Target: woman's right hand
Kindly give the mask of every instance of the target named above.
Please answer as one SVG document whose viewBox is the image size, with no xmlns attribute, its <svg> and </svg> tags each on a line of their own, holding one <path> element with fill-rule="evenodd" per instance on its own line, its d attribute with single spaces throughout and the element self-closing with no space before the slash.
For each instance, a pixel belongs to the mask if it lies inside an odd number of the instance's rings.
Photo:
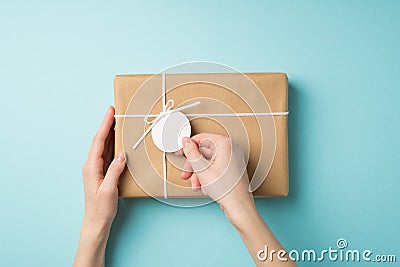
<svg viewBox="0 0 400 267">
<path fill-rule="evenodd" d="M 257 211 L 252 194 L 249 191 L 249 182 L 246 167 L 247 164 L 242 149 L 228 137 L 212 134 L 203 133 L 189 138 L 183 138 L 183 152 L 187 159 L 181 176 L 184 179 L 190 179 L 194 190 L 200 190 L 205 194 L 209 196 L 220 204 L 221 208 L 225 213 L 229 221 L 235 226 L 248 249 L 254 261 L 257 266 L 297 266 L 294 262 L 290 260 L 287 253 L 272 232 L 265 223 Z M 283 260 L 276 259 L 262 260 L 259 257 L 265 246 L 281 255 L 285 255 Z"/>
<path fill-rule="evenodd" d="M 233 140 L 228 137 L 214 134 L 202 133 L 189 138 L 183 138 L 183 153 L 187 159 L 184 166 L 184 170 L 181 175 L 182 179 L 191 179 L 192 190 L 201 190 L 204 194 L 209 196 L 220 204 L 221 208 L 225 213 L 230 222 L 236 225 L 249 211 L 254 212 L 255 208 L 253 197 L 249 189 L 249 181 L 246 168 L 246 163 L 243 151 Z"/>
</svg>

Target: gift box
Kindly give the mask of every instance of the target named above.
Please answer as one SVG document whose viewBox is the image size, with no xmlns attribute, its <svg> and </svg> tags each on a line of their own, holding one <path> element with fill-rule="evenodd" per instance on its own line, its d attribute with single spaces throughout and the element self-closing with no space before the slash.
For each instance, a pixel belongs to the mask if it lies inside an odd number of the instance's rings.
<svg viewBox="0 0 400 267">
<path fill-rule="evenodd" d="M 184 157 L 170 153 L 164 153 L 155 146 L 151 134 L 147 134 L 134 150 L 134 145 L 151 125 L 144 121 L 156 118 L 162 112 L 168 100 L 173 100 L 174 109 L 193 103 L 200 103 L 181 112 L 187 114 L 190 121 L 192 135 L 204 132 L 220 134 L 229 136 L 244 149 L 247 162 L 247 171 L 256 196 L 288 196 L 288 144 L 287 137 L 288 79 L 285 73 L 216 73 L 198 74 L 151 74 L 117 75 L 114 81 L 114 92 L 116 116 L 115 131 L 115 152 L 124 151 L 127 157 L 127 166 L 121 176 L 119 183 L 119 193 L 121 197 L 202 197 L 202 193 L 191 190 L 191 183 L 180 178 Z"/>
</svg>

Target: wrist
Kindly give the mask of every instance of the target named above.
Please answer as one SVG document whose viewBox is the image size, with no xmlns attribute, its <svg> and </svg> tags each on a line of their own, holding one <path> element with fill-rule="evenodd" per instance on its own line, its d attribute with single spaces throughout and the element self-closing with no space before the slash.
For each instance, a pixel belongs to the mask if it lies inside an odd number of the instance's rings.
<svg viewBox="0 0 400 267">
<path fill-rule="evenodd" d="M 83 220 L 79 243 L 74 263 L 74 266 L 104 266 L 104 258 L 106 246 L 110 230 L 110 226 L 106 225 L 107 224 L 96 223 L 85 217 Z"/>
<path fill-rule="evenodd" d="M 227 218 L 234 227 L 239 231 L 244 228 L 252 221 L 259 216 L 258 212 L 254 203 L 253 199 L 251 197 L 251 199 L 237 203 L 234 205 L 228 206 L 223 208 L 226 216 Z"/>
<path fill-rule="evenodd" d="M 241 235 L 243 235 L 250 231 L 257 225 L 261 222 L 263 223 L 263 221 L 256 208 L 254 204 L 253 206 L 236 213 L 234 218 L 232 222 L 231 221 L 232 224 Z"/>
<path fill-rule="evenodd" d="M 81 236 L 81 238 L 85 238 L 87 240 L 92 240 L 96 242 L 100 242 L 104 240 L 107 240 L 110 232 L 111 226 L 111 224 L 100 222 L 96 222 L 90 219 L 91 218 L 84 217 L 82 225 Z"/>
</svg>

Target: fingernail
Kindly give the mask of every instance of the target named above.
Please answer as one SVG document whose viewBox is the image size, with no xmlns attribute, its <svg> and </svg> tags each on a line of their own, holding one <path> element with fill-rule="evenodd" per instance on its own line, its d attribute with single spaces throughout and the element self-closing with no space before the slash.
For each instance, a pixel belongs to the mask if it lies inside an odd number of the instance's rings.
<svg viewBox="0 0 400 267">
<path fill-rule="evenodd" d="M 117 155 L 116 160 L 117 158 L 117 161 L 123 162 L 125 160 L 125 156 L 124 152 L 119 152 Z"/>
<path fill-rule="evenodd" d="M 110 113 L 114 113 L 114 108 L 111 104 L 108 108 L 107 112 Z"/>
<path fill-rule="evenodd" d="M 182 140 L 182 141 L 184 147 L 188 145 L 190 142 L 190 138 L 186 137 L 185 136 Z"/>
</svg>

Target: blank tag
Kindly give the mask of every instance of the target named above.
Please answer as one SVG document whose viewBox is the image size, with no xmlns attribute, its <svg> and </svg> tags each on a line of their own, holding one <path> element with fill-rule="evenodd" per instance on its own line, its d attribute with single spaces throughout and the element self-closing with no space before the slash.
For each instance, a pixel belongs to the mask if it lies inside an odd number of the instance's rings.
<svg viewBox="0 0 400 267">
<path fill-rule="evenodd" d="M 154 126 L 152 130 L 152 138 L 154 143 L 161 151 L 168 152 L 176 152 L 182 148 L 182 137 L 190 137 L 191 133 L 191 126 L 189 121 L 187 117 L 183 113 L 179 112 L 172 112 L 159 120 Z"/>
</svg>

